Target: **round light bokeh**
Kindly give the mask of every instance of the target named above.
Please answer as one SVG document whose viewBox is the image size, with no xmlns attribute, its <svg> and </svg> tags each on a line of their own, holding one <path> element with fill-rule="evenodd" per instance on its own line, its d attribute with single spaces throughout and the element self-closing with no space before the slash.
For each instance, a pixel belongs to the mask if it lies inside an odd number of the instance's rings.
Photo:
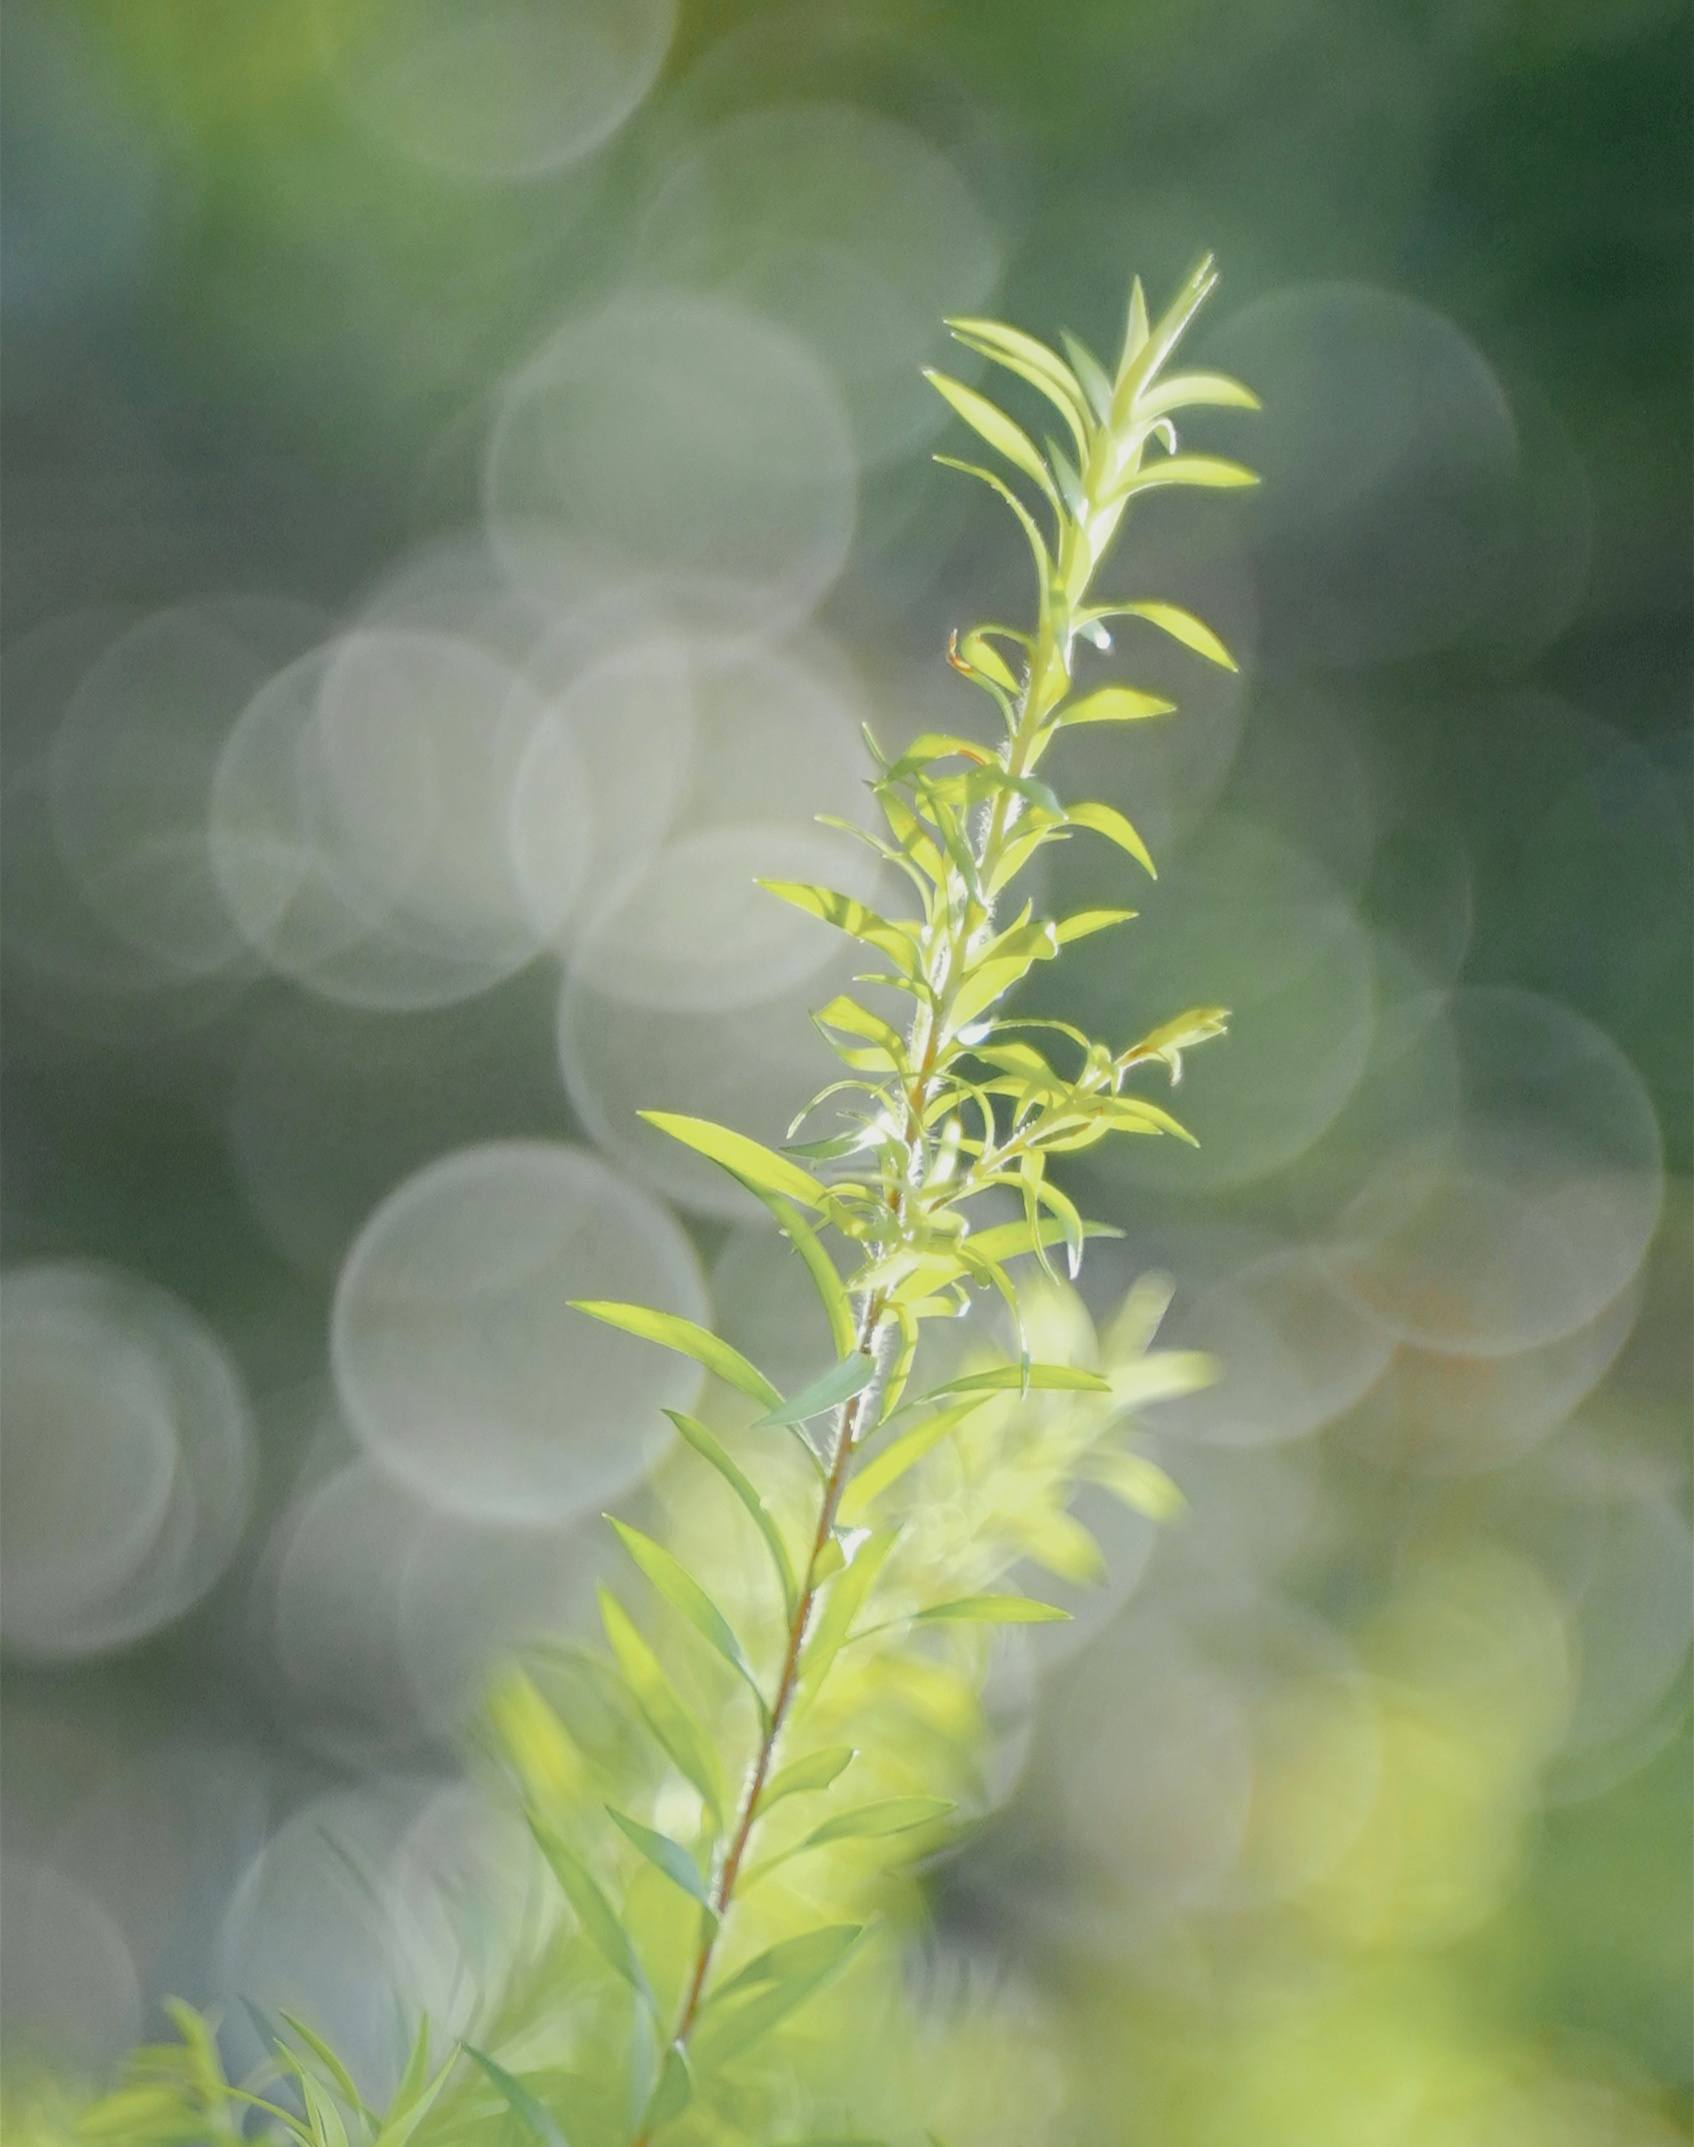
<svg viewBox="0 0 1694 2147">
<path fill-rule="evenodd" d="M 640 1109 L 678 1110 L 726 1123 L 770 1145 L 781 1145 L 797 1106 L 842 1076 L 843 1068 L 808 1017 L 845 983 L 851 960 L 828 954 L 829 967 L 743 1009 L 692 1011 L 611 996 L 583 968 L 571 971 L 561 996 L 557 1034 L 561 1071 L 573 1109 L 599 1146 L 690 1211 L 735 1222 L 761 1212 L 756 1199 L 717 1166 L 639 1119 Z M 844 1130 L 826 1104 L 796 1137 L 815 1140 Z"/>
<path fill-rule="evenodd" d="M 542 1526 L 611 1500 L 639 1476 L 663 1427 L 659 1409 L 689 1404 L 701 1381 L 696 1366 L 569 1310 L 573 1297 L 632 1299 L 703 1322 L 710 1314 L 698 1261 L 680 1226 L 660 1203 L 589 1151 L 562 1142 L 494 1142 L 441 1158 L 403 1183 L 375 1211 L 348 1256 L 336 1289 L 330 1343 L 337 1390 L 349 1427 L 368 1453 L 430 1504 L 481 1519 Z"/>
<path fill-rule="evenodd" d="M 507 386 L 491 432 L 485 469 L 485 504 L 497 543 L 520 545 L 533 522 L 552 522 L 613 570 L 647 574 L 695 631 L 731 640 L 803 620 L 832 585 L 846 561 L 855 521 L 856 463 L 846 412 L 833 381 L 804 344 L 779 326 L 726 302 L 672 294 L 622 298 L 594 319 L 568 324 Z"/>
<path fill-rule="evenodd" d="M 271 964 L 318 993 L 355 1004 L 397 1009 L 445 1004 L 487 989 L 522 966 L 559 932 L 582 883 L 586 848 L 570 831 L 589 817 L 583 774 L 559 721 L 510 668 L 468 642 L 430 632 L 370 629 L 344 636 L 275 673 L 250 703 L 219 761 L 213 794 L 212 855 L 225 900 L 244 935 Z M 551 733 L 545 756 L 534 751 L 541 730 Z M 536 840 L 543 821 L 552 840 Z"/>
<path fill-rule="evenodd" d="M 312 646 L 322 618 L 308 606 L 254 598 L 178 606 L 145 618 L 95 657 L 72 695 L 53 740 L 50 759 L 54 829 L 64 856 L 91 908 L 120 937 L 185 979 L 214 973 L 249 956 L 221 898 L 208 851 L 208 818 L 214 770 L 228 734 L 250 699 L 275 668 Z"/>
<path fill-rule="evenodd" d="M 483 0 L 469 13 L 446 0 L 362 0 L 352 7 L 314 0 L 325 61 L 356 118 L 390 148 L 419 163 L 471 182 L 530 181 L 591 155 L 624 125 L 653 86 L 675 30 L 675 0 L 574 0 L 565 8 L 540 0 Z"/>
<path fill-rule="evenodd" d="M 221 1344 L 203 1322 L 167 1292 L 122 1272 L 88 1263 L 49 1263 L 15 1270 L 7 1277 L 3 1310 L 6 1437 L 4 1444 L 6 1589 L 2 1625 L 8 1647 L 41 1657 L 93 1655 L 135 1640 L 183 1614 L 221 1574 L 245 1526 L 253 1487 L 253 1434 L 245 1391 Z"/>
<path fill-rule="evenodd" d="M 1550 1342 L 1590 1322 L 1627 1287 L 1643 1260 L 1657 1220 L 1662 1190 L 1661 1140 L 1653 1108 L 1638 1074 L 1605 1033 L 1558 1003 L 1509 988 L 1469 988 L 1423 1003 L 1409 1015 L 1438 1053 L 1454 1053 L 1458 1093 L 1431 1116 L 1426 1096 L 1405 1092 L 1413 1117 L 1339 1221 L 1332 1268 L 1348 1292 L 1392 1334 L 1424 1348 L 1473 1355 L 1507 1354 Z"/>
<path fill-rule="evenodd" d="M 916 442 L 939 431 L 946 413 L 919 373 L 935 346 L 935 317 L 981 312 L 998 276 L 999 250 L 993 231 L 961 175 L 923 135 L 890 117 L 839 102 L 769 104 L 734 115 L 688 139 L 653 189 L 637 239 L 637 270 L 674 286 L 720 292 L 769 315 L 802 336 L 842 385 L 861 449 L 870 462 L 907 453 Z"/>
</svg>

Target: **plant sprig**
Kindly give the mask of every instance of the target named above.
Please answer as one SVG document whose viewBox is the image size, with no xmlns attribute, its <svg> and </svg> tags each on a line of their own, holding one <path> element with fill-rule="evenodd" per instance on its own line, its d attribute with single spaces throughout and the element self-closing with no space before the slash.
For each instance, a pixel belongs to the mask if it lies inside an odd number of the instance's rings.
<svg viewBox="0 0 1694 2147">
<path fill-rule="evenodd" d="M 688 1465 L 704 1464 L 762 1541 L 766 1607 L 720 1601 L 693 1570 L 687 1545 L 612 1523 L 661 1621 L 653 1637 L 610 1591 L 601 1600 L 609 1659 L 567 1646 L 556 1657 L 577 1699 L 561 1711 L 515 1669 L 500 1685 L 491 1721 L 570 1925 L 523 1955 L 471 2044 L 437 2067 L 420 2039 L 386 2115 L 370 2111 L 332 2049 L 303 2024 L 242 2088 L 227 2084 L 200 2016 L 180 2009 L 180 2043 L 145 2053 L 128 2083 L 83 2115 L 83 2139 L 236 2139 L 250 2112 L 302 2147 L 508 2141 L 645 2147 L 734 2086 L 738 2066 L 866 1951 L 878 1864 L 939 1840 L 953 1820 L 943 1781 L 902 1777 L 897 1753 L 872 1753 L 878 1680 L 944 1703 L 922 1648 L 938 1645 L 977 1668 L 992 1630 L 1065 1615 L 1001 1583 L 1026 1557 L 1069 1582 L 1094 1577 L 1099 1550 L 1067 1505 L 1084 1479 L 1155 1515 L 1179 1502 L 1174 1485 L 1122 1443 L 1129 1412 L 1209 1376 L 1196 1356 L 1147 1353 L 1165 1299 L 1154 1282 L 1132 1290 L 1097 1371 L 1031 1341 L 1029 1261 L 1053 1291 L 1100 1233 L 1050 1174 L 1053 1161 L 1115 1135 L 1193 1138 L 1137 1081 L 1156 1065 L 1175 1083 L 1185 1053 L 1225 1031 L 1224 1008 L 1191 1006 L 1119 1046 L 1003 1012 L 1009 994 L 1071 942 L 1131 921 L 1129 908 L 1042 919 L 1015 887 L 1038 854 L 1081 833 L 1110 842 L 1150 875 L 1155 864 L 1133 823 L 1106 802 L 1063 802 L 1043 771 L 1064 730 L 1167 718 L 1172 704 L 1133 685 L 1079 682 L 1078 644 L 1106 650 L 1119 620 L 1170 636 L 1199 660 L 1235 668 L 1212 629 L 1165 598 L 1093 599 L 1096 577 L 1134 500 L 1161 487 L 1235 488 L 1255 481 L 1239 464 L 1181 447 L 1174 419 L 1194 407 L 1257 407 L 1249 390 L 1220 375 L 1169 370 L 1178 343 L 1216 280 L 1208 257 L 1155 320 L 1136 282 L 1115 369 L 1066 336 L 1063 352 L 998 321 L 953 320 L 955 340 L 1033 390 L 1061 434 L 1035 436 L 973 386 L 936 372 L 927 377 L 996 460 L 935 459 L 984 483 L 1016 518 L 1034 573 L 1029 624 L 976 623 L 951 635 L 947 660 L 999 713 L 999 744 L 928 732 L 894 755 L 870 741 L 879 829 L 851 828 L 910 888 L 909 914 L 886 916 L 848 893 L 807 883 L 765 881 L 770 893 L 856 942 L 868 967 L 813 1016 L 844 1072 L 798 1113 L 782 1150 L 693 1115 L 650 1110 L 648 1123 L 720 1166 L 761 1201 L 812 1281 L 829 1342 L 814 1375 L 789 1395 L 722 1336 L 662 1309 L 590 1299 L 578 1311 L 691 1359 L 754 1413 L 738 1434 L 673 1411 Z M 1006 1309 L 1012 1354 L 967 1361 L 925 1391 L 916 1376 L 923 1327 L 962 1313 L 986 1290 Z M 574 2037 L 598 2078 L 556 2068 L 561 1987 L 572 1991 Z M 822 1915 L 788 1881 L 835 1860 L 844 1870 Z M 949 1468 L 971 1495 L 940 1502 L 929 1493 Z M 980 1207 L 1011 1195 L 1018 1219 L 983 1223 Z M 776 1924 L 749 1909 L 783 1899 Z M 541 2070 L 522 2053 L 550 2042 Z"/>
<path fill-rule="evenodd" d="M 1000 922 L 1013 884 L 1043 848 L 1084 831 L 1109 839 L 1150 873 L 1154 864 L 1135 828 L 1108 804 L 1064 804 L 1037 772 L 1059 731 L 1080 724 L 1131 722 L 1170 714 L 1172 703 L 1124 685 L 1075 690 L 1077 637 L 1106 645 L 1105 620 L 1136 617 L 1213 663 L 1235 666 L 1211 628 L 1162 599 L 1089 605 L 1089 592 L 1133 498 L 1158 486 L 1248 486 L 1254 475 L 1232 461 L 1180 452 L 1172 414 L 1195 405 L 1257 406 L 1249 390 L 1217 374 L 1169 375 L 1166 363 L 1217 277 L 1208 257 L 1154 322 L 1136 281 L 1118 366 L 1111 376 L 1075 341 L 1068 360 L 1026 333 L 985 319 L 951 321 L 955 339 L 1026 382 L 1058 413 L 1073 450 L 1033 438 L 977 389 L 933 371 L 926 377 L 1013 474 L 943 454 L 935 459 L 983 481 L 1015 514 L 1035 567 L 1035 618 L 1027 631 L 983 622 L 951 637 L 948 661 L 996 705 L 1005 735 L 992 753 L 959 736 L 924 734 L 896 757 L 878 749 L 872 790 L 888 832 L 871 843 L 914 887 L 918 913 L 889 920 L 845 892 L 808 884 L 765 882 L 771 893 L 857 940 L 882 965 L 857 980 L 912 1003 L 903 1027 L 855 996 L 838 995 L 813 1017 L 848 1073 L 803 1110 L 794 1130 L 836 1093 L 850 1131 L 785 1155 L 703 1120 L 644 1114 L 758 1194 L 807 1262 L 841 1355 L 797 1402 L 767 1402 L 764 1423 L 802 1423 L 834 1405 L 814 1526 L 771 1694 L 758 1693 L 759 1737 L 721 1852 L 669 2048 L 685 2052 L 700 2021 L 746 1985 L 734 1977 L 714 1991 L 713 1972 L 808 1655 L 851 1638 L 819 1603 L 863 1602 L 869 1549 L 844 1543 L 839 1519 L 861 1449 L 899 1416 L 907 1444 L 942 1435 L 958 1413 L 955 1386 L 901 1410 L 922 1323 L 964 1311 L 973 1289 L 993 1288 L 1008 1308 L 1019 1346 L 1014 1362 L 976 1376 L 979 1390 L 1105 1387 L 1096 1375 L 1031 1362 L 1008 1263 L 1028 1254 L 1049 1270 L 1056 1242 L 1075 1276 L 1091 1226 L 1049 1176 L 1050 1160 L 1117 1133 L 1192 1138 L 1169 1112 L 1127 1086 L 1135 1069 L 1161 1061 L 1174 1080 L 1184 1051 L 1224 1032 L 1226 1010 L 1195 1006 L 1118 1050 L 1061 1027 L 1074 1062 L 1063 1072 L 997 1009 L 1032 969 L 1073 940 L 1132 915 L 1094 910 L 1062 921 L 1036 920 L 1030 902 Z M 914 1617 L 1022 1621 L 1054 1614 L 1022 1597 L 992 1594 L 917 1608 Z M 714 1360 L 685 1324 L 650 1312 L 648 1332 L 749 1391 L 743 1368 Z M 1021 1199 L 1024 1223 L 972 1234 L 972 1205 L 1004 1188 Z M 644 1561 L 646 1576 L 723 1652 L 720 1619 Z M 846 1240 L 853 1265 L 844 1283 L 817 1246 L 820 1227 Z M 628 1308 L 587 1303 L 580 1310 L 629 1325 Z M 1037 492 L 1033 510 L 1013 485 L 1020 477 Z"/>
</svg>

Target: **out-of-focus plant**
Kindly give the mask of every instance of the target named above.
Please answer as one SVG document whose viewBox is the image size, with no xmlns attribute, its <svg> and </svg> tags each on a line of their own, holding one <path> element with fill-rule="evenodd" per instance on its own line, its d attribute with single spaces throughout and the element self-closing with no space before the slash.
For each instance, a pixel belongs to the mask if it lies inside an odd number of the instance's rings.
<svg viewBox="0 0 1694 2147">
<path fill-rule="evenodd" d="M 604 1650 L 553 1644 L 504 1676 L 491 1702 L 491 1743 L 552 1874 L 461 2044 L 436 2052 L 421 2032 L 383 2112 L 314 2026 L 282 2022 L 261 2075 L 232 2084 L 205 2021 L 178 2007 L 179 2041 L 139 2052 L 123 2085 L 79 2119 L 86 2140 L 230 2142 L 264 2133 L 312 2147 L 506 2141 L 582 2147 L 916 2136 L 948 2116 L 896 1973 L 892 1939 L 913 1859 L 945 1842 L 981 1795 L 982 1683 L 994 1630 L 1065 1615 L 1003 1583 L 1026 1560 L 1072 1582 L 1096 1575 L 1102 1554 L 1068 1507 L 1084 1480 L 1157 1514 L 1176 1492 L 1129 1441 L 1135 1410 L 1205 1379 L 1204 1359 L 1150 1349 L 1166 1293 L 1151 1279 L 1134 1288 L 1098 1348 L 1064 1323 L 1092 1224 L 1053 1178 L 1054 1160 L 1113 1136 L 1192 1138 L 1142 1083 L 1225 1029 L 1222 1007 L 1172 1009 L 1126 1046 L 1001 1011 L 1028 973 L 1074 940 L 1130 922 L 1127 908 L 1039 918 L 1017 882 L 1041 851 L 1079 835 L 1103 839 L 1151 874 L 1143 838 L 1113 806 L 1064 801 L 1050 778 L 1071 729 L 1167 717 L 1164 698 L 1085 674 L 1119 622 L 1172 636 L 1205 662 L 1233 664 L 1208 626 L 1162 598 L 1099 599 L 1095 580 L 1131 504 L 1160 487 L 1242 487 L 1250 471 L 1178 444 L 1176 416 L 1197 406 L 1255 407 L 1233 379 L 1170 369 L 1179 341 L 1216 280 L 1208 258 L 1155 319 L 1136 283 L 1115 369 L 1066 336 L 1064 352 L 993 320 L 952 321 L 956 340 L 1033 391 L 1057 437 L 1031 433 L 971 385 L 928 376 L 995 463 L 936 458 L 986 484 L 1014 515 L 1035 571 L 1029 624 L 978 623 L 952 635 L 948 660 L 995 708 L 999 744 L 926 732 L 895 755 L 869 738 L 881 832 L 849 828 L 910 891 L 899 915 L 823 886 L 769 881 L 770 893 L 854 940 L 868 969 L 814 1016 L 845 1072 L 799 1113 L 784 1151 L 692 1115 L 644 1114 L 757 1195 L 814 1285 L 820 1314 L 817 1375 L 788 1395 L 721 1336 L 663 1310 L 597 1300 L 579 1311 L 702 1364 L 726 1408 L 674 1416 L 688 1488 L 660 1533 L 611 1522 L 638 1581 L 637 1610 L 603 1593 Z M 1003 1307 L 1007 1347 L 919 1350 L 926 1327 L 948 1334 L 983 1291 Z M 1010 1196 L 1014 1220 L 978 1220 Z"/>
</svg>

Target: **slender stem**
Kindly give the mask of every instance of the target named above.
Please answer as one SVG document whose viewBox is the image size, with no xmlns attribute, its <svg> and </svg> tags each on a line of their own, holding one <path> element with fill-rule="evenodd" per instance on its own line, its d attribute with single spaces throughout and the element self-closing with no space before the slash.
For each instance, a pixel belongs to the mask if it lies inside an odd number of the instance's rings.
<svg viewBox="0 0 1694 2147">
<path fill-rule="evenodd" d="M 705 1920 L 671 2043 L 686 2046 L 704 2002 L 713 1963 L 782 1734 L 798 1688 L 806 1637 L 819 1586 L 814 1576 L 835 1525 L 868 1410 L 877 1406 L 878 1382 L 874 1380 L 842 1406 L 808 1562 L 806 1585 L 789 1622 L 776 1690 L 712 1892 L 713 1915 Z M 1038 624 L 1017 721 L 1006 749 L 1006 767 L 1014 777 L 1026 773 L 1037 755 L 1044 723 L 1066 688 L 1072 619 L 1092 573 L 1093 556 L 1078 559 L 1074 526 L 1061 548 L 1052 601 Z M 911 1191 L 921 1183 L 927 1143 L 923 1122 L 944 1040 L 960 950 L 951 922 L 937 915 L 929 927 L 941 941 L 939 972 L 933 983 L 933 1002 L 915 1016 L 910 1048 L 921 1060 L 904 1093 L 903 1172 L 888 1198 L 891 1217 L 898 1224 Z M 989 922 L 994 899 L 987 887 L 1015 820 L 1016 795 L 1002 789 L 985 819 L 977 857 Z M 857 1352 L 874 1358 L 888 1317 L 887 1293 L 878 1289 L 865 1298 L 856 1335 Z M 633 2147 L 650 2147 L 652 2131 L 646 2128 Z"/>
</svg>

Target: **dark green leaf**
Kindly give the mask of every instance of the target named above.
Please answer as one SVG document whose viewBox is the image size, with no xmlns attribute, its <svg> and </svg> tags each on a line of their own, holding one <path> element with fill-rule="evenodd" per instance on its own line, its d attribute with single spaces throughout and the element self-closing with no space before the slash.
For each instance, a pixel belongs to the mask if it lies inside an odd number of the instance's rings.
<svg viewBox="0 0 1694 2147">
<path fill-rule="evenodd" d="M 803 1423 L 835 1408 L 863 1390 L 876 1377 L 876 1359 L 863 1352 L 854 1350 L 812 1381 L 796 1395 L 772 1407 L 755 1425 L 755 1429 Z"/>
</svg>

